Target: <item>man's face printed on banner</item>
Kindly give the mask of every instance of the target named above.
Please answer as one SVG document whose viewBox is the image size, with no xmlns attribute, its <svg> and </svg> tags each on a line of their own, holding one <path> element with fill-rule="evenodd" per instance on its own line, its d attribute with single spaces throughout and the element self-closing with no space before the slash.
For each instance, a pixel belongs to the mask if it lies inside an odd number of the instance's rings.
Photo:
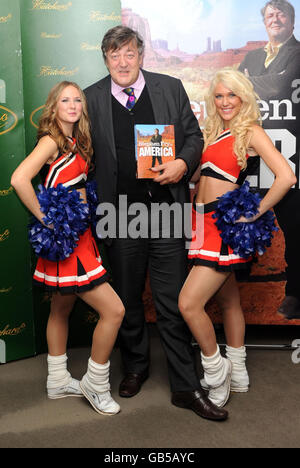
<svg viewBox="0 0 300 468">
<path fill-rule="evenodd" d="M 264 22 L 270 41 L 275 44 L 279 44 L 284 42 L 292 35 L 294 27 L 290 17 L 282 11 L 269 5 L 265 12 Z"/>
</svg>

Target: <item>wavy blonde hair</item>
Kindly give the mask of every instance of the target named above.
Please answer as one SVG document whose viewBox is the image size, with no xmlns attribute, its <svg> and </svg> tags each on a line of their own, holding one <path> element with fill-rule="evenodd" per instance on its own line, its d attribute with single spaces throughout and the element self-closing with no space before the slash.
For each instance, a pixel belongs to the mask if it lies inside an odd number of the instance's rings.
<svg viewBox="0 0 300 468">
<path fill-rule="evenodd" d="M 249 141 L 249 133 L 254 124 L 262 125 L 262 121 L 258 103 L 259 97 L 255 92 L 252 84 L 248 78 L 242 73 L 230 67 L 226 67 L 218 71 L 215 75 L 211 83 L 208 93 L 205 98 L 206 104 L 207 115 L 203 132 L 205 144 L 204 151 L 209 145 L 214 142 L 224 130 L 224 122 L 218 113 L 215 103 L 215 88 L 220 82 L 242 100 L 242 104 L 239 112 L 230 122 L 229 128 L 232 134 L 235 138 L 234 147 L 234 151 L 237 158 L 238 164 L 242 169 L 246 169 L 247 161 L 246 157 Z"/>
<path fill-rule="evenodd" d="M 90 167 L 91 163 L 91 160 L 93 152 L 91 140 L 90 127 L 90 123 L 88 115 L 86 98 L 82 90 L 75 82 L 63 81 L 56 84 L 51 90 L 49 94 L 41 117 L 39 121 L 38 135 L 37 136 L 38 140 L 43 136 L 48 135 L 55 141 L 61 153 L 67 153 L 74 150 L 71 142 L 63 132 L 57 116 L 57 104 L 60 96 L 66 87 L 72 86 L 79 91 L 82 103 L 82 115 L 79 121 L 74 124 L 73 132 L 73 136 L 76 140 L 76 149 L 87 162 Z"/>
</svg>

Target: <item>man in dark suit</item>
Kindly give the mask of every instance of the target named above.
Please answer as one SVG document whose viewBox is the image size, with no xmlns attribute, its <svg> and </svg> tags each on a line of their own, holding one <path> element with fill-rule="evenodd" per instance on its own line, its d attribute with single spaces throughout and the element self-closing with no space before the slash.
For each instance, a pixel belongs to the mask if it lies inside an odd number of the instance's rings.
<svg viewBox="0 0 300 468">
<path fill-rule="evenodd" d="M 159 133 L 159 129 L 155 129 L 155 132 L 151 139 L 152 146 L 157 148 L 161 149 L 162 137 Z M 162 164 L 162 158 L 161 154 L 158 154 L 152 157 L 152 167 L 155 167 L 156 160 L 157 158 L 158 164 Z"/>
<path fill-rule="evenodd" d="M 148 236 L 118 236 L 106 239 L 106 250 L 113 277 L 113 285 L 125 305 L 126 314 L 119 335 L 119 341 L 125 375 L 119 389 L 120 397 L 131 397 L 137 394 L 149 373 L 149 337 L 145 321 L 142 295 L 145 287 L 146 274 L 149 267 L 151 287 L 157 314 L 157 325 L 167 357 L 169 376 L 172 394 L 172 403 L 177 406 L 190 408 L 202 417 L 215 420 L 227 419 L 227 412 L 214 406 L 201 390 L 191 343 L 191 337 L 178 309 L 178 296 L 187 275 L 187 256 L 183 238 L 176 237 L 173 230 L 167 239 L 161 235 L 160 225 L 154 235 L 149 212 L 153 203 L 163 202 L 169 206 L 174 202 L 182 204 L 189 201 L 188 181 L 199 163 L 203 145 L 202 135 L 181 82 L 174 78 L 141 70 L 144 46 L 142 40 L 137 33 L 126 27 L 118 26 L 108 31 L 103 39 L 102 50 L 105 62 L 110 74 L 85 90 L 91 124 L 100 204 L 108 201 L 117 209 L 117 218 L 127 219 L 128 227 L 133 217 L 122 211 L 120 196 L 126 196 L 128 205 L 138 202 L 143 204 L 145 217 L 149 223 Z M 151 169 L 159 174 L 154 180 L 137 180 L 134 141 L 134 124 L 173 124 L 175 128 L 176 146 L 176 160 Z M 124 224 L 120 227 L 124 232 Z"/>
<path fill-rule="evenodd" d="M 300 107 L 298 93 L 300 82 L 300 43 L 293 34 L 295 19 L 295 9 L 287 0 L 273 0 L 267 2 L 265 6 L 261 11 L 269 38 L 268 44 L 263 48 L 249 52 L 238 69 L 248 76 L 260 98 L 264 101 L 263 111 L 268 111 L 269 118 L 264 118 L 263 125 L 265 129 L 273 129 L 275 141 L 280 145 L 279 149 L 294 165 L 295 173 L 299 174 L 300 165 L 299 161 L 300 141 L 299 125 L 300 119 Z M 299 183 L 284 198 L 274 209 L 280 226 L 285 236 L 286 248 L 285 255 L 287 264 L 286 275 L 287 280 L 286 289 L 286 296 L 279 309 L 280 313 L 289 319 L 300 318 L 300 284 L 299 280 L 300 248 L 299 242 L 300 230 L 300 194 Z"/>
</svg>

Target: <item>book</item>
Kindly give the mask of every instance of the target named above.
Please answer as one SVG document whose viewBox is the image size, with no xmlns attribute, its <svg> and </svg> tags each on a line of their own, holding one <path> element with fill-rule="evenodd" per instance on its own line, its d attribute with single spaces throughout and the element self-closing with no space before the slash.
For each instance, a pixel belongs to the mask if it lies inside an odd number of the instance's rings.
<svg viewBox="0 0 300 468">
<path fill-rule="evenodd" d="M 137 179 L 152 179 L 158 176 L 159 172 L 153 172 L 151 168 L 175 160 L 175 136 L 174 125 L 157 125 L 137 124 L 134 126 L 135 132 L 135 153 L 137 164 Z"/>
</svg>

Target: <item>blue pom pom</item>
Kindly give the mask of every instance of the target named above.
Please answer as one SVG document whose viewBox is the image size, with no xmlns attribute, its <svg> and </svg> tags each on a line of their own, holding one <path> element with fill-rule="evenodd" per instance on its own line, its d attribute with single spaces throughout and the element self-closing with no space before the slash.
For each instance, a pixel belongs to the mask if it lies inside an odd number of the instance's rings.
<svg viewBox="0 0 300 468">
<path fill-rule="evenodd" d="M 254 222 L 246 223 L 234 223 L 242 216 L 249 218 L 254 216 L 258 213 L 258 209 L 261 199 L 257 193 L 252 193 L 248 182 L 246 181 L 241 187 L 229 192 L 225 193 L 219 200 L 215 215 L 212 216 L 217 219 L 216 224 L 221 233 L 222 240 L 233 249 L 234 253 L 243 258 L 248 258 L 257 254 L 262 255 L 271 244 L 271 240 L 273 237 L 272 231 L 279 231 L 275 224 L 275 217 L 272 211 L 268 211 Z"/>
<path fill-rule="evenodd" d="M 97 218 L 96 211 L 99 203 L 97 191 L 97 183 L 95 180 L 91 180 L 86 183 L 87 202 L 89 207 L 90 217 L 90 222 L 94 233 L 95 235 L 96 230 Z"/>
<path fill-rule="evenodd" d="M 29 239 L 36 254 L 41 257 L 53 261 L 63 260 L 71 255 L 78 244 L 79 236 L 85 232 L 89 225 L 89 209 L 87 204 L 83 203 L 80 192 L 73 190 L 70 191 L 61 184 L 58 184 L 56 188 L 45 189 L 41 184 L 39 187 L 40 192 L 37 196 L 42 211 L 45 215 L 43 221 L 46 225 L 51 227 L 46 227 L 34 217 L 29 227 Z"/>
</svg>

